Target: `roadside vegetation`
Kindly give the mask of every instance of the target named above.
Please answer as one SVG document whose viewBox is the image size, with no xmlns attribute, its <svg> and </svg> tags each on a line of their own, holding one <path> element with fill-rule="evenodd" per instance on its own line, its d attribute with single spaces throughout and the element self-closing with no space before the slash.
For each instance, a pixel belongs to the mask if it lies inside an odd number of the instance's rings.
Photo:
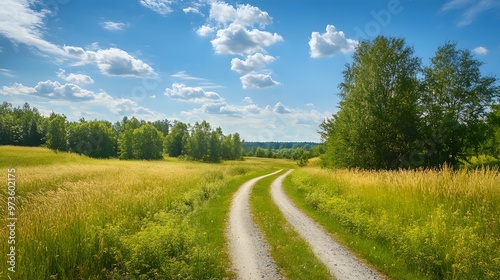
<svg viewBox="0 0 500 280">
<path fill-rule="evenodd" d="M 0 166 L 16 168 L 16 204 L 17 208 L 16 251 L 18 265 L 15 275 L 17 279 L 219 279 L 230 276 L 228 257 L 223 240 L 226 214 L 231 196 L 244 181 L 274 169 L 275 162 L 252 159 L 245 161 L 234 161 L 216 165 L 203 163 L 182 161 L 170 157 L 162 161 L 122 161 L 115 159 L 95 159 L 64 152 L 55 153 L 45 148 L 2 146 L 0 162 Z M 0 264 L 0 277 L 6 276 L 7 263 Z M 9 236 L 8 228 L 3 226 L 0 230 L 0 236 Z M 3 253 L 8 251 L 7 242 L 1 242 L 0 247 Z M 1 192 L 2 205 L 6 205 L 6 192 Z M 6 219 L 4 210 L 0 219 Z"/>
<path fill-rule="evenodd" d="M 497 169 L 464 169 L 454 170 L 445 166 L 437 170 L 364 171 L 355 169 L 351 170 L 331 170 L 309 167 L 296 170 L 285 181 L 285 189 L 298 205 L 320 222 L 348 246 L 374 264 L 391 278 L 400 279 L 500 279 L 500 273 L 500 217 L 500 176 Z"/>
</svg>

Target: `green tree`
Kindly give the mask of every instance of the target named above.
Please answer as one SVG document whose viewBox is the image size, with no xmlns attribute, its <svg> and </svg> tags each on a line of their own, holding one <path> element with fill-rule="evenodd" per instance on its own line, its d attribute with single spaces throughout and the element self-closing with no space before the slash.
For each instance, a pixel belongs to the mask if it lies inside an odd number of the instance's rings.
<svg viewBox="0 0 500 280">
<path fill-rule="evenodd" d="M 398 168 L 406 165 L 411 152 L 415 150 L 418 137 L 419 115 L 417 103 L 418 97 L 419 82 L 417 78 L 420 68 L 420 59 L 414 56 L 413 48 L 406 46 L 405 39 L 380 37 L 370 41 L 364 41 L 359 44 L 353 57 L 353 61 L 343 73 L 344 80 L 339 87 L 341 100 L 338 113 L 322 125 L 322 137 L 326 138 L 326 152 L 324 156 L 326 164 L 341 167 L 354 167 L 380 169 Z"/>
<path fill-rule="evenodd" d="M 425 138 L 424 157 L 427 165 L 436 166 L 446 162 L 455 165 L 461 160 L 466 160 L 469 155 L 479 153 L 487 140 L 487 130 L 489 129 L 485 120 L 492 107 L 495 98 L 498 94 L 498 89 L 495 85 L 496 78 L 487 76 L 482 76 L 480 70 L 481 62 L 474 58 L 469 50 L 461 50 L 453 43 L 447 43 L 438 49 L 435 55 L 431 60 L 431 66 L 424 68 L 424 88 L 421 99 Z"/>
<path fill-rule="evenodd" d="M 46 134 L 47 140 L 47 147 L 53 150 L 62 151 L 67 151 L 67 145 L 66 116 L 57 114 L 52 112 L 49 118 L 48 123 L 47 136 Z"/>
<path fill-rule="evenodd" d="M 136 129 L 134 129 L 132 134 L 133 158 L 138 159 L 144 159 L 148 160 L 161 159 L 163 158 L 162 154 L 163 150 L 163 134 L 159 131 L 151 124 L 145 124 L 140 127 Z"/>
<path fill-rule="evenodd" d="M 184 146 L 184 140 L 183 142 L 184 137 L 189 137 L 189 132 L 188 127 L 185 123 L 181 122 L 176 122 L 172 128 L 170 133 L 165 138 L 165 152 L 171 157 L 178 157 L 182 155 L 185 151 Z"/>
<path fill-rule="evenodd" d="M 118 141 L 118 151 L 120 159 L 134 159 L 133 140 L 133 133 L 135 129 L 140 128 L 141 124 L 137 118 L 133 117 L 129 120 L 125 117 L 122 122 L 123 131 L 120 135 Z"/>
<path fill-rule="evenodd" d="M 95 121 L 87 122 L 83 119 L 78 123 L 72 123 L 68 130 L 68 147 L 71 152 L 87 155 L 87 156 L 97 158 L 108 158 L 116 156 L 116 148 L 117 144 L 116 135 L 112 128 L 110 123 L 103 121 Z"/>
<path fill-rule="evenodd" d="M 244 144 L 240 137 L 239 133 L 235 133 L 232 135 L 231 154 L 231 159 L 238 160 L 240 160 L 242 157 L 243 146 Z"/>
</svg>

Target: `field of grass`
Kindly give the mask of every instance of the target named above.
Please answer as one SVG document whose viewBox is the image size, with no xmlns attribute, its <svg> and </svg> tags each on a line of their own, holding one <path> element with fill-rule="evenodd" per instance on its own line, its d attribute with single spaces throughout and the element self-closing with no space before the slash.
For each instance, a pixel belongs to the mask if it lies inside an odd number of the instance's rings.
<svg viewBox="0 0 500 280">
<path fill-rule="evenodd" d="M 16 171 L 16 272 L 11 274 L 16 279 L 205 279 L 209 278 L 220 279 L 232 275 L 229 269 L 228 255 L 224 245 L 224 227 L 231 195 L 246 180 L 276 169 L 276 165 L 288 163 L 257 159 L 219 164 L 207 164 L 182 161 L 168 158 L 163 161 L 138 161 L 98 160 L 67 153 L 56 153 L 47 149 L 0 146 L 0 167 L 7 179 L 7 169 L 14 167 Z M 7 254 L 10 246 L 7 242 L 9 228 L 1 226 L 0 235 L 6 237 L 0 244 L 3 256 Z M 0 265 L 0 279 L 7 275 L 8 264 L 3 260 Z M 5 190 L 1 191 L 1 204 L 5 206 L 8 196 L 5 178 Z M 0 218 L 6 222 L 7 211 L 2 211 Z"/>
<path fill-rule="evenodd" d="M 285 189 L 297 204 L 331 231 L 336 233 L 339 239 L 374 264 L 391 278 L 398 279 L 500 279 L 500 173 L 496 170 L 485 169 L 467 170 L 452 170 L 445 167 L 441 170 L 395 171 L 324 170 L 315 166 L 296 170 L 285 181 Z"/>
</svg>

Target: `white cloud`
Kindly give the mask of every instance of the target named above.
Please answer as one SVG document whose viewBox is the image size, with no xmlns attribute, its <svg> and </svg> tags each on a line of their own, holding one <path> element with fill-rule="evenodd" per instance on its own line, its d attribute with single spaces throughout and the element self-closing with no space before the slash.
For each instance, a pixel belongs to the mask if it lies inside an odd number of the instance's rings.
<svg viewBox="0 0 500 280">
<path fill-rule="evenodd" d="M 310 52 L 311 57 L 316 58 L 331 56 L 340 53 L 348 53 L 353 52 L 358 44 L 358 41 L 352 39 L 346 38 L 344 33 L 341 31 L 336 31 L 335 26 L 331 25 L 327 25 L 326 29 L 326 33 L 322 34 L 318 32 L 312 32 L 310 42 L 309 40 Z"/>
<path fill-rule="evenodd" d="M 44 19 L 48 12 L 47 10 L 36 11 L 31 9 L 30 6 L 35 2 L 28 0 L 2 0 L 0 3 L 0 34 L 13 42 L 35 47 L 43 53 L 61 56 L 65 54 L 58 46 L 43 39 L 43 32 Z"/>
<path fill-rule="evenodd" d="M 239 132 L 244 139 L 250 141 L 319 141 L 319 135 L 316 133 L 318 125 L 328 116 L 332 116 L 330 112 L 320 113 L 314 110 L 306 110 L 298 108 L 291 108 L 278 101 L 274 106 L 266 106 L 260 107 L 255 104 L 243 105 L 235 105 L 224 102 L 205 103 L 198 108 L 188 111 L 183 111 L 182 114 L 192 120 L 199 120 L 203 119 L 209 121 L 212 125 L 224 127 L 224 131 L 235 132 Z M 241 127 L 246 127 L 242 131 Z"/>
<path fill-rule="evenodd" d="M 60 68 L 58 73 L 57 71 L 57 74 L 59 78 L 71 83 L 81 86 L 94 83 L 94 80 L 89 76 L 82 74 L 77 74 L 71 73 L 67 75 L 65 74 L 65 70 L 61 69 Z"/>
<path fill-rule="evenodd" d="M 280 114 L 287 114 L 292 112 L 292 110 L 291 110 L 284 105 L 280 102 L 278 102 L 273 108 L 273 112 Z"/>
<path fill-rule="evenodd" d="M 186 71 L 180 71 L 174 74 L 170 75 L 170 77 L 179 79 L 183 80 L 194 81 L 206 81 L 206 79 L 197 77 L 195 77 L 186 73 Z"/>
<path fill-rule="evenodd" d="M 463 10 L 462 16 L 457 23 L 457 25 L 462 27 L 471 24 L 480 14 L 493 8 L 500 7 L 500 2 L 496 0 L 451 0 L 442 5 L 441 11 L 445 12 L 450 10 L 459 9 Z"/>
<path fill-rule="evenodd" d="M 257 54 L 247 56 L 246 60 L 242 60 L 238 58 L 233 58 L 231 62 L 231 70 L 235 71 L 240 74 L 247 74 L 254 71 L 259 70 L 265 67 L 269 63 L 273 62 L 276 58 L 269 55 L 265 55 L 261 53 L 255 53 Z"/>
<path fill-rule="evenodd" d="M 211 41 L 213 47 L 216 53 L 221 54 L 233 54 L 240 55 L 253 53 L 261 51 L 266 47 L 283 40 L 283 37 L 275 33 L 273 34 L 269 32 L 256 29 L 249 30 L 239 24 L 231 24 L 228 28 L 217 30 L 216 38 Z"/>
<path fill-rule="evenodd" d="M 251 104 L 253 103 L 253 101 L 251 97 L 245 97 L 243 100 L 243 102 Z"/>
<path fill-rule="evenodd" d="M 153 111 L 147 108 L 141 106 L 136 102 L 132 100 L 123 98 L 117 99 L 109 95 L 103 91 L 95 92 L 81 88 L 80 86 L 70 83 L 62 84 L 56 81 L 39 81 L 35 87 L 25 86 L 19 83 L 15 83 L 11 86 L 5 86 L 0 89 L 0 95 L 25 95 L 38 97 L 42 99 L 44 105 L 51 103 L 51 110 L 58 105 L 63 108 L 72 108 L 70 113 L 76 116 L 100 116 L 104 113 L 100 107 L 105 107 L 109 112 L 115 116 L 135 116 L 140 119 L 149 120 L 165 119 L 165 115 Z M 44 111 L 51 112 L 48 109 Z"/>
<path fill-rule="evenodd" d="M 120 22 L 119 22 L 106 21 L 101 23 L 101 26 L 105 29 L 109 31 L 121 31 L 128 27 L 128 24 Z"/>
<path fill-rule="evenodd" d="M 184 102 L 196 103 L 219 102 L 224 101 L 217 93 L 210 91 L 206 91 L 201 87 L 190 87 L 180 83 L 174 83 L 171 88 L 167 88 L 165 91 L 165 95 L 173 99 L 178 100 Z"/>
<path fill-rule="evenodd" d="M 111 113 L 116 116 L 134 116 L 139 119 L 149 120 L 151 121 L 155 120 L 164 119 L 166 115 L 151 110 L 142 106 L 141 106 L 134 101 L 129 99 L 113 99 L 107 102 L 106 101 L 106 106 Z"/>
<path fill-rule="evenodd" d="M 282 83 L 273 80 L 270 75 L 266 74 L 261 74 L 252 72 L 241 77 L 240 78 L 243 88 L 247 89 L 248 88 L 264 88 L 279 85 Z"/>
<path fill-rule="evenodd" d="M 473 52 L 479 55 L 486 55 L 489 51 L 488 49 L 482 46 L 477 46 L 479 47 L 474 48 Z"/>
<path fill-rule="evenodd" d="M 13 74 L 13 71 L 8 69 L 0 68 L 0 75 L 11 78 L 17 77 Z"/>
<path fill-rule="evenodd" d="M 36 86 L 32 87 L 28 87 L 18 83 L 16 83 L 12 86 L 4 86 L 0 91 L 3 95 L 29 95 L 48 98 L 51 99 L 56 99 L 70 101 L 82 101 L 101 100 L 109 98 L 111 97 L 104 92 L 100 92 L 96 93 L 82 88 L 75 84 L 69 83 L 61 84 L 56 81 L 47 80 L 38 82 Z"/>
<path fill-rule="evenodd" d="M 154 76 L 155 74 L 154 70 L 147 64 L 140 60 L 133 57 L 125 51 L 116 48 L 102 49 L 95 51 L 84 50 L 83 48 L 70 46 L 64 46 L 63 48 L 68 55 L 78 60 L 77 65 L 82 64 L 95 63 L 102 73 L 109 76 L 140 77 Z"/>
<path fill-rule="evenodd" d="M 205 37 L 213 33 L 215 30 L 214 28 L 206 25 L 203 25 L 197 29 L 196 33 L 201 37 Z"/>
<path fill-rule="evenodd" d="M 172 12 L 173 10 L 171 7 L 174 1 L 172 0 L 140 0 L 140 2 L 143 6 L 148 8 L 161 15 L 166 15 Z"/>
<path fill-rule="evenodd" d="M 48 12 L 47 10 L 36 11 L 31 9 L 31 5 L 34 1 L 24 0 L 4 0 L 0 2 L 0 34 L 16 44 L 20 43 L 38 49 L 42 54 L 53 56 L 56 60 L 73 59 L 77 60 L 76 65 L 81 65 L 91 63 L 95 63 L 103 74 L 111 76 L 118 76 L 141 77 L 155 75 L 154 70 L 147 64 L 135 58 L 123 50 L 116 48 L 112 48 L 104 50 L 92 51 L 85 50 L 80 47 L 67 46 L 61 47 L 42 39 L 44 24 L 43 20 Z"/>
<path fill-rule="evenodd" d="M 184 8 L 183 11 L 184 13 L 189 14 L 187 13 L 192 13 L 196 14 L 203 15 L 198 8 L 194 7 L 186 7 L 188 8 Z"/>
<path fill-rule="evenodd" d="M 252 26 L 257 24 L 262 27 L 271 23 L 272 23 L 272 19 L 267 12 L 261 10 L 257 7 L 252 6 L 248 4 L 244 5 L 238 5 L 236 9 L 232 6 L 224 2 L 217 1 L 213 1 L 211 4 L 210 14 L 210 18 L 218 23 L 226 25 L 226 26 L 231 23 L 235 23 L 247 26 Z"/>
</svg>

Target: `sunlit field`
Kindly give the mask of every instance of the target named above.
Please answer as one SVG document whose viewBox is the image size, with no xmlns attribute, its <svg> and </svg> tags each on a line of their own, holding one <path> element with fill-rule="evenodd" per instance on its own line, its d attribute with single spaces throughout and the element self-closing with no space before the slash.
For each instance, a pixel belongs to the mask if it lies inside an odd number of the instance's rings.
<svg viewBox="0 0 500 280">
<path fill-rule="evenodd" d="M 215 205 L 209 209 L 203 206 L 208 202 L 215 199 L 227 188 L 237 189 L 242 180 L 273 169 L 275 161 L 251 159 L 221 164 L 210 164 L 196 163 L 167 158 L 163 161 L 139 161 L 97 160 L 66 153 L 56 153 L 44 148 L 29 148 L 2 146 L 0 150 L 0 164 L 3 178 L 7 178 L 7 169 L 14 167 L 16 176 L 16 259 L 16 272 L 11 274 L 17 279 L 102 279 L 107 278 L 122 279 L 126 278 L 141 279 L 191 279 L 222 278 L 229 275 L 226 248 L 213 249 L 223 230 L 223 218 L 211 224 L 204 221 L 211 211 L 226 213 Z M 0 247 L 4 256 L 10 251 L 7 239 L 10 230 L 3 225 L 0 230 Z M 6 187 L 1 193 L 2 207 L 7 207 L 7 184 L 1 184 Z M 0 277 L 6 276 L 8 264 L 2 260 Z M 2 221 L 6 221 L 7 211 L 2 211 Z M 230 191 L 225 195 L 230 198 Z"/>
<path fill-rule="evenodd" d="M 330 229 L 334 229 L 343 240 L 393 278 L 452 279 L 500 279 L 500 176 L 497 170 L 484 169 L 468 170 L 464 169 L 455 171 L 445 167 L 441 170 L 399 171 L 385 171 L 381 172 L 352 170 L 326 170 L 315 167 L 309 167 L 292 173 L 286 182 L 287 190 L 298 202 L 302 201 L 304 207 L 324 218 Z"/>
</svg>

